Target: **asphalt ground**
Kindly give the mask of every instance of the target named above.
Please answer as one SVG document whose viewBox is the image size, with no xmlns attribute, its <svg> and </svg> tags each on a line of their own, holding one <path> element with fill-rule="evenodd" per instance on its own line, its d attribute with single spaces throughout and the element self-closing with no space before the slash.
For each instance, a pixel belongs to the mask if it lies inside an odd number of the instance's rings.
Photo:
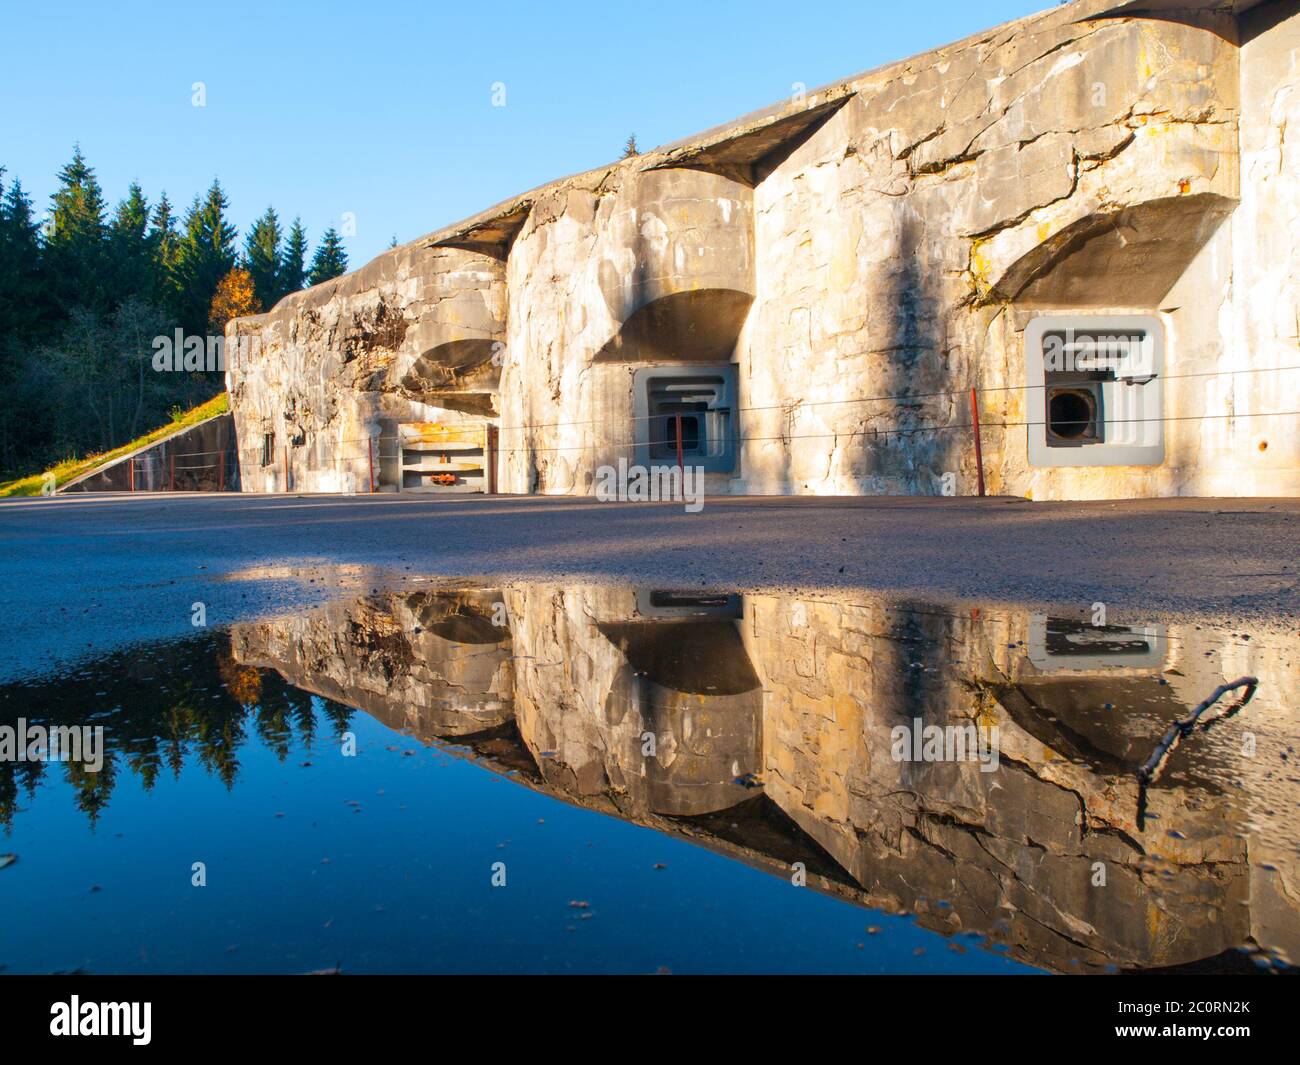
<svg viewBox="0 0 1300 1065">
<path fill-rule="evenodd" d="M 308 607 L 342 594 L 358 594 L 428 576 L 616 582 L 676 589 L 815 592 L 848 589 L 948 604 L 1014 604 L 1079 613 L 1102 601 L 1115 622 L 1199 621 L 1242 629 L 1295 631 L 1300 610 L 1300 502 L 1293 499 L 1180 499 L 1053 503 L 1002 498 L 884 497 L 718 497 L 693 514 L 678 504 L 601 503 L 592 498 L 490 496 L 430 497 L 139 493 L 0 500 L 0 677 L 51 670 L 140 641 L 177 638 L 193 632 L 193 607 L 201 601 L 210 627 Z"/>
</svg>

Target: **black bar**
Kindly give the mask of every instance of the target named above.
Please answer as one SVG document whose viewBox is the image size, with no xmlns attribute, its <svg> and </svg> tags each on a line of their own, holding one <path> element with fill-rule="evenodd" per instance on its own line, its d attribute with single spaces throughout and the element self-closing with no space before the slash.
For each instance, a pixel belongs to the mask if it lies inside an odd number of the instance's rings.
<svg viewBox="0 0 1300 1065">
<path fill-rule="evenodd" d="M 392 1039 L 420 1039 L 435 1047 L 471 1034 L 485 1052 L 523 1040 L 542 1043 L 567 1037 L 591 1047 L 608 1037 L 653 1044 L 659 1025 L 684 1036 L 685 1015 L 693 1014 L 692 1058 L 714 1045 L 720 1053 L 735 1053 L 739 1042 L 757 1053 L 776 1033 L 743 1003 L 764 1001 L 763 1014 L 801 1052 L 843 1044 L 845 1039 L 883 1038 L 929 1050 L 970 1050 L 985 1040 L 1018 1048 L 1028 1056 L 1126 1046 L 1145 1053 L 1184 1049 L 1196 1042 L 1226 1054 L 1279 1041 L 1292 1030 L 1296 985 L 1279 976 L 1002 977 L 974 976 L 806 978 L 722 977 L 670 977 L 351 977 L 345 974 L 290 976 L 58 976 L 11 978 L 0 982 L 0 1015 L 7 1061 L 19 1050 L 117 1043 L 136 1051 L 132 1036 L 51 1035 L 52 1017 L 76 995 L 83 1014 L 87 1003 L 149 1003 L 149 1047 L 167 1052 L 202 1048 L 205 1058 L 225 1050 L 290 1048 L 296 1051 L 374 1049 Z M 1210 1029 L 1190 1035 L 1178 1029 Z"/>
</svg>

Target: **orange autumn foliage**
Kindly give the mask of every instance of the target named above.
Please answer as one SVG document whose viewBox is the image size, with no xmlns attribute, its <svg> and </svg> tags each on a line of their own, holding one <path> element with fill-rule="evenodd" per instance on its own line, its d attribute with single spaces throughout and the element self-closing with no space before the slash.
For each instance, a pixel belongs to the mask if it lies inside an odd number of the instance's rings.
<svg viewBox="0 0 1300 1065">
<path fill-rule="evenodd" d="M 257 705 L 261 698 L 262 686 L 262 679 L 260 671 L 253 667 L 243 666 L 236 662 L 230 654 L 218 655 L 218 672 L 231 696 L 243 707 L 247 708 Z"/>
<path fill-rule="evenodd" d="M 228 272 L 219 282 L 210 306 L 209 319 L 210 328 L 217 334 L 223 334 L 227 323 L 235 317 L 260 313 L 263 309 L 255 293 L 252 275 L 246 270 L 236 267 Z"/>
</svg>

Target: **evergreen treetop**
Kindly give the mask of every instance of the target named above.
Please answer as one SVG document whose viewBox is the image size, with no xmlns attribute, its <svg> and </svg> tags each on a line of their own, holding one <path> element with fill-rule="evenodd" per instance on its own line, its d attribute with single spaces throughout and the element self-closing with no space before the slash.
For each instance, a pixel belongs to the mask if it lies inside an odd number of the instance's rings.
<svg viewBox="0 0 1300 1065">
<path fill-rule="evenodd" d="M 334 228 L 330 227 L 324 234 L 313 258 L 309 276 L 310 285 L 316 285 L 347 272 L 348 260 L 341 237 Z"/>
<path fill-rule="evenodd" d="M 281 278 L 283 253 L 282 242 L 282 231 L 278 217 L 273 207 L 268 207 L 266 211 L 254 224 L 245 240 L 244 267 L 251 277 L 257 299 L 262 308 L 271 308 L 283 295 Z"/>
<path fill-rule="evenodd" d="M 295 218 L 291 226 L 285 244 L 280 273 L 280 287 L 282 296 L 302 289 L 306 281 L 308 244 L 307 234 L 299 218 Z"/>
</svg>

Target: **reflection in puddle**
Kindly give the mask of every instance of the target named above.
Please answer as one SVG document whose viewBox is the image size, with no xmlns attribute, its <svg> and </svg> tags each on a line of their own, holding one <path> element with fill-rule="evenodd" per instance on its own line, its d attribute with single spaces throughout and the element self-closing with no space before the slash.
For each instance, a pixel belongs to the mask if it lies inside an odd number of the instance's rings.
<svg viewBox="0 0 1300 1065">
<path fill-rule="evenodd" d="M 1300 951 L 1300 882 L 1297 878 L 1297 783 L 1289 742 L 1298 639 L 1273 636 L 1266 641 L 1186 625 L 1125 627 L 1005 609 L 964 611 L 861 595 L 822 598 L 543 584 L 434 586 L 337 603 L 302 616 L 235 625 L 230 633 L 140 658 L 125 654 L 66 680 L 0 689 L 0 722 L 18 717 L 106 725 L 110 754 L 103 773 L 68 771 L 79 808 L 95 819 L 124 771 L 149 782 L 191 758 L 232 786 L 239 775 L 241 752 L 253 739 L 285 758 L 292 745 L 330 744 L 350 728 L 351 707 L 425 743 L 436 743 L 539 794 L 657 830 L 878 913 L 904 915 L 945 937 L 979 937 L 1019 962 L 1056 971 L 1134 969 L 1244 970 L 1285 966 Z M 1178 745 L 1140 802 L 1137 772 L 1170 728 L 1219 686 L 1242 675 L 1257 677 L 1259 688 L 1245 710 Z M 0 814 L 11 823 L 21 802 L 52 766 L 0 764 Z M 473 808 L 445 812 L 472 825 Z"/>
</svg>

